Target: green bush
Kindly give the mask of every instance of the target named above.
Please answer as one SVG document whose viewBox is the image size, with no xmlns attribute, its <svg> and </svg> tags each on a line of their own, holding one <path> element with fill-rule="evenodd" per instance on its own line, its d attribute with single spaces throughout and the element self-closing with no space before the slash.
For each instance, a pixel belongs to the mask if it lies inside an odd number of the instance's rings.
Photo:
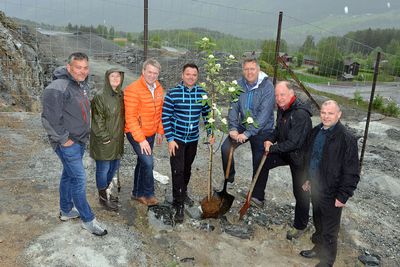
<svg viewBox="0 0 400 267">
<path fill-rule="evenodd" d="M 384 109 L 384 114 L 390 116 L 394 117 L 398 117 L 400 114 L 400 109 L 396 102 L 392 100 L 390 100 L 387 104 L 385 108 Z"/>
<path fill-rule="evenodd" d="M 384 98 L 378 94 L 377 94 L 374 99 L 372 103 L 373 108 L 377 110 L 382 110 L 384 107 Z"/>
<path fill-rule="evenodd" d="M 357 105 L 361 104 L 363 101 L 363 99 L 359 90 L 357 90 L 354 92 L 354 96 L 353 100 L 356 104 Z"/>
</svg>

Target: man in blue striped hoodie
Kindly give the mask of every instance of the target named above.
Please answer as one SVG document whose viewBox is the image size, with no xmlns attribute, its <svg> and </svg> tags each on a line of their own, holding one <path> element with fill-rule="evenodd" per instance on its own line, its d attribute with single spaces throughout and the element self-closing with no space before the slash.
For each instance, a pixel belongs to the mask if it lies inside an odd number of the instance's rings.
<svg viewBox="0 0 400 267">
<path fill-rule="evenodd" d="M 183 222 L 184 216 L 184 204 L 193 205 L 193 202 L 187 194 L 187 188 L 191 174 L 191 166 L 196 155 L 199 136 L 199 130 L 200 116 L 203 117 L 203 121 L 206 122 L 206 118 L 211 108 L 207 105 L 202 105 L 203 96 L 207 94 L 205 90 L 196 84 L 198 77 L 198 67 L 194 64 L 189 63 L 183 66 L 182 77 L 182 81 L 175 87 L 169 90 L 164 100 L 162 116 L 162 121 L 166 139 L 167 139 L 170 157 L 173 191 L 173 203 L 176 210 L 175 221 L 179 223 Z M 211 137 L 209 142 L 213 141 Z"/>
</svg>

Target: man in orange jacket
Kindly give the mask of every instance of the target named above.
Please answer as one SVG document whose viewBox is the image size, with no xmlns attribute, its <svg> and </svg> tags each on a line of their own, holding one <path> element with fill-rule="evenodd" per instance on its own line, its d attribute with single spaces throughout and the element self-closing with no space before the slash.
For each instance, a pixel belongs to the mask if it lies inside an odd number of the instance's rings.
<svg viewBox="0 0 400 267">
<path fill-rule="evenodd" d="M 150 58 L 144 62 L 141 77 L 136 81 L 127 86 L 124 92 L 125 120 L 125 133 L 135 152 L 138 156 L 137 162 L 134 173 L 134 180 L 132 192 L 132 199 L 149 206 L 159 204 L 154 192 L 154 184 L 153 167 L 154 161 L 152 151 L 155 139 L 157 144 L 161 144 L 164 132 L 161 120 L 163 101 L 163 88 L 157 80 L 161 69 L 161 65 L 157 60 Z"/>
</svg>

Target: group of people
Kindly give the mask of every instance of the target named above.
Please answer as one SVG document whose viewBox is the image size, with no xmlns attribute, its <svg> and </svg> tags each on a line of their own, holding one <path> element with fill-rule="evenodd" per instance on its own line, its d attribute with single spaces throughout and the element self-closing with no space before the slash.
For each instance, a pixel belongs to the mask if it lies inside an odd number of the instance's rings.
<svg viewBox="0 0 400 267">
<path fill-rule="evenodd" d="M 119 167 L 124 148 L 125 134 L 137 156 L 131 198 L 147 206 L 158 205 L 158 200 L 155 195 L 153 169 L 154 164 L 153 151 L 154 142 L 161 145 L 164 135 L 168 143 L 172 178 L 173 205 L 176 209 L 175 220 L 179 223 L 183 222 L 185 204 L 190 206 L 194 204 L 187 190 L 191 175 L 191 166 L 195 159 L 199 137 L 200 116 L 206 125 L 207 117 L 211 109 L 201 101 L 207 93 L 197 82 L 199 77 L 199 67 L 192 63 L 185 64 L 182 69 L 182 81 L 164 95 L 164 90 L 158 80 L 161 69 L 159 62 L 152 58 L 144 62 L 140 78 L 122 90 L 124 72 L 118 69 L 111 69 L 106 72 L 104 87 L 90 102 L 88 96 L 89 59 L 86 54 L 77 52 L 70 55 L 66 66 L 57 68 L 54 72 L 54 81 L 44 89 L 42 121 L 52 146 L 63 166 L 59 189 L 60 197 L 60 219 L 64 221 L 80 217 L 83 228 L 98 236 L 107 235 L 107 230 L 97 221 L 86 198 L 86 177 L 82 159 L 86 144 L 90 138 L 90 155 L 96 162 L 96 182 L 100 202 L 107 210 L 118 211 L 118 196 L 108 195 L 106 191 Z M 301 236 L 307 227 L 309 219 L 310 199 L 312 204 L 315 232 L 312 236 L 313 248 L 299 252 L 305 258 L 320 258 L 319 266 L 333 266 L 337 252 L 337 242 L 342 208 L 353 194 L 359 180 L 359 162 L 356 138 L 340 123 L 341 111 L 339 106 L 333 99 L 323 103 L 320 110 L 321 123 L 312 128 L 310 107 L 296 97 L 293 85 L 287 81 L 280 82 L 274 87 L 268 76 L 262 72 L 256 59 L 250 58 L 242 62 L 243 77 L 237 82 L 243 90 L 237 101 L 231 103 L 228 116 L 229 133 L 221 148 L 223 172 L 227 171 L 229 152 L 244 143 L 250 142 L 254 175 L 264 154 L 266 158 L 252 195 L 251 203 L 257 207 L 263 207 L 269 170 L 278 166 L 289 165 L 292 177 L 293 193 L 296 200 L 294 221 L 286 236 L 290 240 Z M 233 184 L 235 175 L 234 159 L 227 180 Z M 247 124 L 245 118 L 249 113 L 257 124 Z M 207 130 L 211 144 L 215 140 Z M 273 114 L 276 106 L 277 112 L 276 121 Z"/>
</svg>

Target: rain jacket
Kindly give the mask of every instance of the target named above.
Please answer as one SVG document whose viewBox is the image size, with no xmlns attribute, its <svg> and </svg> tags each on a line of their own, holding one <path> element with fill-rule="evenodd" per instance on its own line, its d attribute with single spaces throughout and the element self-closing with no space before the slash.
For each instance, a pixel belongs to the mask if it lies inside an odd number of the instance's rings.
<svg viewBox="0 0 400 267">
<path fill-rule="evenodd" d="M 104 88 L 97 94 L 94 97 L 91 104 L 92 112 L 92 116 L 90 140 L 90 156 L 96 160 L 112 160 L 119 159 L 122 157 L 124 150 L 124 107 L 122 87 L 124 76 L 124 72 L 114 68 L 109 70 L 105 74 Z M 121 82 L 114 92 L 110 84 L 109 75 L 114 72 L 119 72 L 121 75 Z"/>
<path fill-rule="evenodd" d="M 163 88 L 157 80 L 156 83 L 156 87 L 154 93 L 154 99 L 152 94 L 148 88 L 143 76 L 142 74 L 141 77 L 136 81 L 127 86 L 124 92 L 125 120 L 125 133 L 131 133 L 135 141 L 139 143 L 145 140 L 146 137 L 152 136 L 156 133 L 160 134 L 164 134 L 164 132 L 161 120 L 163 101 Z"/>
<path fill-rule="evenodd" d="M 249 137 L 273 130 L 274 122 L 274 114 L 273 112 L 275 104 L 274 86 L 273 85 L 266 74 L 260 71 L 256 85 L 252 88 L 248 88 L 245 80 L 243 77 L 239 80 L 238 84 L 243 88 L 244 92 L 240 94 L 238 101 L 231 104 L 231 108 L 228 115 L 229 123 L 229 131 L 243 129 L 247 129 L 243 132 L 249 139 Z M 246 117 L 246 111 L 249 111 L 251 116 L 258 125 L 258 129 L 252 123 L 246 127 L 243 121 Z"/>
<path fill-rule="evenodd" d="M 303 165 L 303 154 L 301 150 L 308 135 L 312 128 L 312 123 L 311 118 L 312 114 L 309 105 L 304 104 L 297 98 L 295 98 L 294 102 L 285 110 L 278 108 L 277 114 L 276 125 L 274 130 L 270 136 L 266 139 L 274 143 L 270 148 L 269 153 L 288 153 L 291 160 L 297 165 Z"/>
<path fill-rule="evenodd" d="M 90 103 L 88 97 L 89 88 L 88 83 L 88 78 L 84 81 L 79 83 L 70 75 L 65 66 L 56 68 L 53 74 L 53 81 L 45 88 L 42 100 L 43 109 L 41 117 L 43 126 L 47 133 L 54 151 L 58 145 L 64 145 L 69 138 L 76 143 L 80 143 L 84 144 L 88 141 L 90 132 Z"/>
<path fill-rule="evenodd" d="M 311 177 L 309 174 L 305 177 L 311 181 L 312 194 L 318 194 L 325 197 L 331 197 L 337 199 L 342 203 L 346 203 L 349 197 L 351 197 L 360 179 L 360 173 L 357 141 L 355 137 L 350 133 L 346 129 L 339 121 L 334 127 L 333 129 L 328 131 L 324 145 L 320 164 L 317 177 Z M 322 123 L 312 129 L 306 142 L 305 148 L 307 148 L 306 153 L 306 170 L 308 170 L 312 151 L 315 138 L 322 127 Z"/>
<path fill-rule="evenodd" d="M 203 88 L 197 85 L 190 89 L 181 82 L 176 87 L 169 89 L 164 101 L 162 117 L 162 121 L 167 141 L 178 140 L 185 143 L 193 142 L 199 140 L 199 128 L 200 116 L 202 116 L 205 123 L 206 123 L 206 118 L 211 109 L 207 104 L 203 106 L 202 103 L 202 96 L 207 94 Z M 211 134 L 209 130 L 207 134 Z"/>
</svg>

